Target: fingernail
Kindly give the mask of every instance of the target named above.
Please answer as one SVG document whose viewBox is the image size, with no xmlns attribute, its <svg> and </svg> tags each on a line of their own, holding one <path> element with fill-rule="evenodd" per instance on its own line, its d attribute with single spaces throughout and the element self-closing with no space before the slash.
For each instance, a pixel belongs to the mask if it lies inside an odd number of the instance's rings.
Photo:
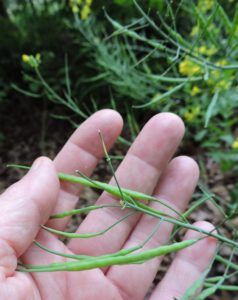
<svg viewBox="0 0 238 300">
<path fill-rule="evenodd" d="M 41 159 L 39 158 L 35 160 L 30 170 L 30 171 L 34 171 L 38 169 L 40 167 L 41 163 Z"/>
</svg>

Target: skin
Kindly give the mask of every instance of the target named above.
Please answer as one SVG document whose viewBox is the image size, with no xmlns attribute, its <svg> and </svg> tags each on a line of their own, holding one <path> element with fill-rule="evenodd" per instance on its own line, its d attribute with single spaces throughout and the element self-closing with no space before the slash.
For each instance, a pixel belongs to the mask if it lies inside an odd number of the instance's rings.
<svg viewBox="0 0 238 300">
<path fill-rule="evenodd" d="M 122 120 L 119 114 L 111 110 L 102 110 L 94 114 L 76 130 L 53 161 L 45 157 L 38 158 L 29 172 L 18 182 L 7 189 L 0 197 L 0 299 L 28 300 L 37 299 L 71 300 L 80 299 L 113 299 L 117 300 L 128 299 L 144 299 L 147 292 L 159 268 L 162 257 L 157 257 L 143 264 L 116 266 L 79 272 L 35 273 L 23 273 L 15 271 L 18 260 L 26 264 L 48 264 L 54 262 L 64 262 L 66 258 L 55 256 L 40 249 L 31 243 L 34 238 L 47 247 L 61 252 L 90 255 L 99 255 L 118 251 L 123 248 L 133 247 L 143 242 L 159 221 L 147 215 L 134 215 L 102 236 L 86 239 L 72 239 L 66 247 L 54 234 L 41 230 L 39 225 L 44 224 L 58 230 L 64 230 L 69 218 L 48 220 L 50 215 L 74 208 L 82 187 L 74 184 L 58 182 L 57 171 L 74 174 L 77 168 L 89 177 L 104 154 L 98 134 L 98 128 L 102 133 L 107 149 L 111 148 L 122 129 Z M 197 165 L 191 158 L 183 156 L 172 158 L 184 134 L 184 125 L 179 117 L 170 113 L 160 113 L 149 120 L 131 147 L 116 173 L 120 186 L 160 197 L 181 212 L 185 209 L 197 183 L 199 173 Z M 190 247 L 178 252 L 162 281 L 154 289 L 149 300 L 180 298 L 195 280 L 199 278 L 212 260 L 216 247 L 216 239 L 207 237 Z M 129 211 L 112 208 L 106 208 L 90 212 L 77 230 L 78 234 L 96 232 L 102 230 L 124 216 Z M 144 250 L 165 244 L 172 229 L 172 225 L 164 222 L 150 241 L 144 246 Z M 104 192 L 96 202 L 97 205 L 118 203 L 117 199 Z M 206 222 L 200 221 L 194 224 L 208 231 L 213 229 L 212 225 Z M 185 235 L 184 239 L 198 238 L 200 233 L 189 230 Z M 150 206 L 168 213 L 168 209 L 153 201 Z"/>
</svg>

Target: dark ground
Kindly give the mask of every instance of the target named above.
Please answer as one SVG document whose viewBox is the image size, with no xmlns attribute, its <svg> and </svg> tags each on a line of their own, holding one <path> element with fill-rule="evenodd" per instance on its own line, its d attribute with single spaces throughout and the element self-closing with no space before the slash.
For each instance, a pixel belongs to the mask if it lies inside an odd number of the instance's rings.
<svg viewBox="0 0 238 300">
<path fill-rule="evenodd" d="M 31 165 L 31 164 L 39 155 L 46 155 L 53 158 L 73 131 L 72 127 L 67 121 L 55 121 L 50 115 L 54 108 L 53 105 L 45 101 L 35 101 L 24 99 L 25 100 L 20 99 L 18 100 L 14 100 L 14 105 L 10 102 L 0 106 L 0 112 L 1 118 L 0 123 L 1 133 L 3 136 L 0 146 L 0 157 L 1 161 L 0 168 L 0 189 L 2 190 L 17 180 L 24 172 L 18 170 L 5 168 L 8 163 L 15 163 Z"/>
</svg>

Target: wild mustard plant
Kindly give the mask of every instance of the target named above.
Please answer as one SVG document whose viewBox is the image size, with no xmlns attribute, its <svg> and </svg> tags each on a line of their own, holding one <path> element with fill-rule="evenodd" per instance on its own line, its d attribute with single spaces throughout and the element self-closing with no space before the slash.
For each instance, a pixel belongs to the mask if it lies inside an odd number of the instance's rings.
<svg viewBox="0 0 238 300">
<path fill-rule="evenodd" d="M 20 264 L 17 269 L 19 272 L 46 272 L 69 271 L 81 271 L 110 266 L 115 265 L 133 264 L 142 263 L 161 255 L 172 253 L 190 246 L 197 242 L 199 239 L 186 240 L 182 242 L 175 242 L 170 245 L 162 246 L 147 250 L 143 250 L 138 253 L 136 250 L 143 249 L 143 247 L 152 237 L 159 227 L 157 227 L 143 243 L 132 248 L 124 249 L 114 253 L 97 256 L 78 255 L 62 253 L 48 248 L 36 241 L 35 245 L 48 252 L 55 255 L 70 258 L 72 261 L 67 261 L 45 265 L 28 265 Z M 138 212 L 147 214 L 164 222 L 169 222 L 177 226 L 176 229 L 178 231 L 182 228 L 186 228 L 199 231 L 205 235 L 212 236 L 235 250 L 238 246 L 237 242 L 222 235 L 214 232 L 208 232 L 192 225 L 185 219 L 192 210 L 185 212 L 180 219 L 179 212 L 175 218 L 168 214 L 166 215 L 155 209 L 153 209 L 139 200 L 143 199 L 147 199 L 151 201 L 160 201 L 160 199 L 154 199 L 149 195 L 107 184 L 93 180 L 85 176 L 81 177 L 60 173 L 58 175 L 60 180 L 66 181 L 77 184 L 81 184 L 104 190 L 122 200 L 123 208 L 120 204 L 112 206 L 116 209 L 122 209 L 126 208 L 132 211 L 114 224 L 102 231 L 97 233 L 82 234 L 78 234 L 63 232 L 43 226 L 42 228 L 51 232 L 72 238 L 88 238 L 103 234 L 115 226 L 120 224 L 123 220 Z M 228 278 L 227 273 L 228 269 L 234 264 L 230 261 L 222 258 L 219 255 L 215 258 L 226 266 L 226 270 L 219 282 L 215 281 L 215 285 L 213 285 L 213 278 L 206 279 L 209 272 L 209 268 L 205 273 L 185 294 L 183 299 L 189 299 L 188 295 L 195 295 L 198 288 L 200 288 L 205 281 L 205 288 L 202 292 L 199 297 L 204 300 L 203 295 L 208 295 L 213 294 L 216 289 L 223 289 L 222 283 Z M 95 206 L 97 205 L 61 213 L 51 216 L 51 218 L 62 218 L 67 216 L 71 216 L 75 214 L 89 212 L 98 209 L 102 209 L 108 205 Z M 110 157 L 107 152 L 105 147 L 107 161 L 110 162 Z M 236 289 L 229 285 L 229 290 L 236 290 Z M 23 168 L 28 168 L 23 166 L 16 166 Z M 171 206 L 171 212 L 175 210 Z"/>
<path fill-rule="evenodd" d="M 126 25 L 122 24 L 117 20 L 111 18 L 109 13 L 105 10 L 106 25 L 110 29 L 104 29 L 95 17 L 93 10 L 87 17 L 87 22 L 81 22 L 74 17 L 67 23 L 75 40 L 84 56 L 83 60 L 79 56 L 78 63 L 86 72 L 77 72 L 75 85 L 78 89 L 69 93 L 69 84 L 67 84 L 67 99 L 64 99 L 65 92 L 55 94 L 45 78 L 44 83 L 40 80 L 47 97 L 52 101 L 63 104 L 77 115 L 86 116 L 86 111 L 82 111 L 82 102 L 87 111 L 110 105 L 127 115 L 130 110 L 130 120 L 136 121 L 142 112 L 138 109 L 147 109 L 151 111 L 161 111 L 168 110 L 176 112 L 184 118 L 192 132 L 197 131 L 195 135 L 188 130 L 188 137 L 196 142 L 214 158 L 218 158 L 217 149 L 224 146 L 230 149 L 234 139 L 233 132 L 233 125 L 227 125 L 232 118 L 235 122 L 235 111 L 238 106 L 235 95 L 237 91 L 235 78 L 237 69 L 236 39 L 238 35 L 238 13 L 228 15 L 222 6 L 216 0 L 192 2 L 182 0 L 177 8 L 167 3 L 156 12 L 157 18 L 153 18 L 153 14 L 148 14 L 145 6 L 134 0 L 134 8 L 137 13 L 133 21 L 128 20 Z M 91 1 L 73 0 L 68 3 L 80 15 L 84 6 L 86 13 L 91 8 Z M 74 83 L 68 71 L 64 81 L 70 83 L 70 90 Z M 179 19 L 184 19 L 185 15 L 190 26 L 179 26 Z M 219 156 L 225 159 L 226 154 L 221 150 Z M 105 95 L 111 102 L 98 100 L 105 99 Z M 72 93 L 77 95 L 78 100 L 72 97 Z M 69 70 L 71 65 L 61 67 Z M 32 80 L 31 75 L 27 74 L 26 78 Z M 224 135 L 229 137 L 222 141 Z M 160 26 L 156 23 L 158 18 Z M 219 96 L 214 98 L 215 93 Z M 228 103 L 224 104 L 226 98 Z"/>
<path fill-rule="evenodd" d="M 211 114 L 206 132 L 202 135 L 198 135 L 198 140 L 202 147 L 206 146 L 206 139 L 212 137 L 214 144 L 218 142 L 219 134 L 213 135 L 209 128 L 213 118 L 215 123 L 216 118 L 225 118 L 219 113 L 223 111 L 220 98 L 224 97 L 229 98 L 232 92 L 235 93 L 236 56 L 234 45 L 238 27 L 235 15 L 232 21 L 220 4 L 215 1 L 200 1 L 196 4 L 192 3 L 187 15 L 188 1 L 181 2 L 176 14 L 182 16 L 186 13 L 192 29 L 187 32 L 183 32 L 183 27 L 179 28 L 176 24 L 177 20 L 172 6 L 168 6 L 167 20 L 163 18 L 161 11 L 157 12 L 162 26 L 158 27 L 155 22 L 135 0 L 134 6 L 142 17 L 137 21 L 126 26 L 112 19 L 107 15 L 108 22 L 114 29 L 111 35 L 103 37 L 100 26 L 95 26 L 96 22 L 92 11 L 86 24 L 81 24 L 74 20 L 69 23 L 73 31 L 77 33 L 86 40 L 80 43 L 84 53 L 88 53 L 87 66 L 91 71 L 98 75 L 87 78 L 78 79 L 87 87 L 79 94 L 80 102 L 84 101 L 83 97 L 87 93 L 95 108 L 99 102 L 94 100 L 100 92 L 99 86 L 108 86 L 116 107 L 126 98 L 125 107 L 127 111 L 129 106 L 158 110 L 172 110 L 184 117 L 191 120 L 191 112 L 199 111 L 193 108 L 199 106 L 200 110 L 193 122 L 189 121 L 191 127 L 202 128 L 205 123 L 206 113 L 213 96 L 218 90 L 219 96 L 215 108 Z M 83 7 L 91 7 L 91 1 L 75 1 L 69 3 L 70 7 L 78 7 L 78 14 Z M 132 110 L 131 114 L 140 115 L 140 111 Z M 147 27 L 151 32 L 147 38 Z M 231 100 L 233 108 L 237 104 Z M 229 42 L 229 48 L 224 44 Z M 195 105 L 194 100 L 200 102 Z M 220 136 L 224 129 L 221 128 Z M 184 85 L 178 85 L 185 81 Z M 232 134 L 231 130 L 226 134 Z M 173 101 L 168 100 L 172 97 Z M 160 41 L 157 37 L 161 37 Z"/>
<path fill-rule="evenodd" d="M 40 53 L 38 53 L 35 55 L 22 54 L 22 61 L 26 64 L 33 68 L 38 68 L 41 62 L 41 57 Z"/>
<path fill-rule="evenodd" d="M 193 140 L 204 157 L 208 156 L 219 163 L 222 170 L 226 171 L 236 167 L 238 143 L 235 132 L 238 122 L 237 83 L 236 78 L 237 68 L 238 6 L 229 1 L 224 6 L 215 1 L 200 0 L 196 2 L 192 1 L 179 1 L 173 6 L 169 2 L 156 12 L 149 12 L 143 1 L 134 2 L 135 13 L 133 18 L 121 18 L 106 9 L 103 26 L 91 7 L 91 1 L 70 1 L 70 9 L 81 19 L 87 19 L 87 22 L 80 22 L 75 18 L 67 19 L 67 28 L 77 49 L 67 60 L 62 59 L 62 68 L 57 72 L 56 81 L 65 83 L 57 87 L 53 78 L 44 77 L 43 66 L 31 61 L 29 54 L 22 57 L 24 63 L 31 66 L 36 72 L 37 81 L 26 67 L 25 74 L 30 86 L 32 81 L 50 100 L 63 105 L 76 115 L 85 118 L 93 110 L 103 107 L 112 106 L 128 116 L 128 127 L 134 137 L 138 128 L 138 121 L 145 115 L 160 111 L 173 111 L 184 117 L 187 127 L 187 139 Z M 86 178 L 64 174 L 59 174 L 60 179 L 87 185 L 109 191 L 121 199 L 118 209 L 128 208 L 176 225 L 178 231 L 184 228 L 195 229 L 179 215 L 174 218 L 162 215 L 137 202 L 142 198 L 152 201 L 156 200 L 131 191 L 120 190 L 100 182 L 96 182 Z M 214 237 L 237 250 L 236 229 L 228 223 L 238 216 L 237 206 L 225 203 L 211 192 L 204 191 L 197 196 L 196 200 L 184 214 L 185 219 L 194 211 L 206 202 L 210 202 L 223 214 L 225 226 L 222 230 L 217 226 L 218 234 Z M 115 263 L 112 258 L 120 256 L 119 262 L 127 262 L 121 251 L 110 258 L 100 257 L 100 261 L 77 267 L 83 269 Z M 227 288 L 216 278 L 206 280 L 204 276 L 200 283 L 200 287 L 205 279 L 205 287 L 215 290 Z M 231 261 L 222 260 L 218 254 L 216 260 L 226 265 L 233 266 Z M 71 264 L 67 266 L 55 266 L 55 270 L 66 268 L 71 270 L 77 268 Z M 68 216 L 81 212 L 71 211 L 51 218 Z M 89 207 L 80 209 L 85 212 L 103 207 Z M 229 227 L 229 240 L 222 232 Z M 152 252 L 145 254 L 144 259 L 152 258 Z M 24 267 L 29 271 L 36 271 L 37 267 Z M 41 269 L 51 271 L 53 266 L 48 266 Z M 234 286 L 229 285 L 230 289 L 235 290 Z M 29 96 L 26 91 L 20 91 Z M 221 278 L 227 280 L 227 275 Z M 134 249 L 130 249 L 132 255 Z M 226 11 L 227 6 L 230 10 Z"/>
</svg>

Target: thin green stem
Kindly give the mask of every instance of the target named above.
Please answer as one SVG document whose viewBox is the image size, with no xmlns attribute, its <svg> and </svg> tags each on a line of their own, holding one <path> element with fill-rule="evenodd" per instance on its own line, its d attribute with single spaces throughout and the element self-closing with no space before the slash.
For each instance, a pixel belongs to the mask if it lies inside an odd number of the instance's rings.
<svg viewBox="0 0 238 300">
<path fill-rule="evenodd" d="M 149 102 L 145 104 L 139 105 L 135 105 L 132 107 L 137 108 L 143 108 L 148 107 L 155 104 L 156 103 L 157 103 L 163 99 L 172 95 L 183 87 L 184 87 L 184 85 L 188 82 L 186 81 L 185 81 L 171 89 L 172 90 L 169 90 L 163 94 L 161 95 L 157 95 L 159 96 L 155 98 Z"/>
<path fill-rule="evenodd" d="M 227 291 L 238 291 L 238 286 L 230 285 L 220 285 L 215 288 L 217 289 Z M 214 285 L 210 283 L 205 283 L 204 286 L 207 287 L 214 287 Z"/>
<path fill-rule="evenodd" d="M 64 236 L 70 238 L 90 238 L 102 235 L 110 230 L 117 225 L 136 213 L 137 212 L 133 211 L 122 218 L 105 229 L 95 233 L 89 233 L 81 234 L 66 232 L 58 230 L 41 225 L 42 228 L 50 232 L 54 233 L 58 235 Z"/>
<path fill-rule="evenodd" d="M 77 215 L 80 214 L 87 213 L 91 211 L 103 208 L 107 208 L 111 207 L 120 208 L 121 206 L 122 205 L 110 204 L 107 204 L 103 205 L 95 205 L 84 207 L 79 209 L 75 209 L 68 211 L 67 211 L 60 213 L 55 214 L 50 216 L 50 219 L 63 218 L 69 216 Z"/>
<path fill-rule="evenodd" d="M 188 223 L 183 222 L 176 219 L 169 218 L 167 217 L 163 217 L 155 212 L 150 211 L 140 207 L 136 207 L 135 209 L 152 216 L 156 217 L 173 224 L 176 225 L 199 232 L 202 234 L 213 237 L 220 241 L 232 246 L 238 247 L 238 243 L 221 235 L 214 233 L 209 232 L 201 228 L 199 228 L 195 226 Z M 134 208 L 129 203 L 128 206 Z"/>
<path fill-rule="evenodd" d="M 101 132 L 100 129 L 98 131 L 99 135 L 102 145 L 104 153 L 106 160 L 108 163 L 112 173 L 120 194 L 122 200 L 124 203 L 124 197 L 120 187 L 119 183 L 115 174 L 114 169 L 111 162 L 111 159 L 106 148 L 106 146 Z"/>
<path fill-rule="evenodd" d="M 216 255 L 216 260 L 225 265 L 226 266 L 228 266 L 236 271 L 238 271 L 238 265 L 234 263 L 229 260 L 224 258 L 219 255 Z"/>
</svg>

